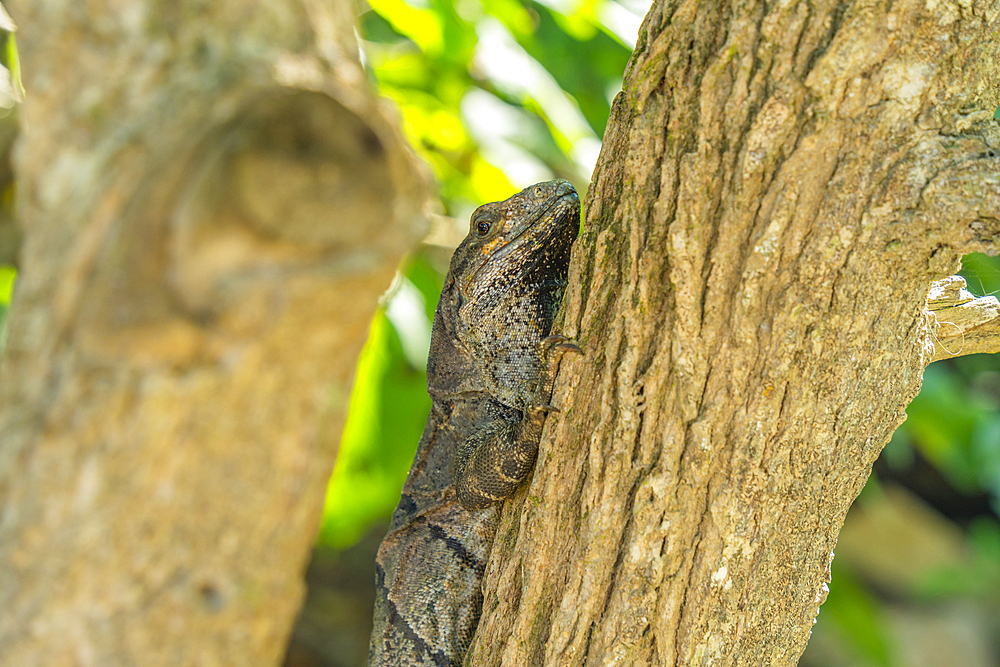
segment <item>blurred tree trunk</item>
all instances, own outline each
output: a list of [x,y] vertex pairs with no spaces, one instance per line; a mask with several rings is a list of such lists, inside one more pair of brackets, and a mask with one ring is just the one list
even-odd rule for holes
[[352,3],[344,1],[72,2],[8,2],[17,25],[27,99],[17,166],[24,243],[0,385],[0,665],[266,665],[278,662],[302,595],[302,575],[318,523],[356,358],[377,302],[401,257],[422,234],[427,181],[371,92],[358,60]]
[[483,615],[468,662],[473,665],[795,665],[825,594],[836,538],[846,512],[920,384],[939,324],[924,308],[930,283],[955,271],[964,252],[995,250],[1000,233],[1000,164],[997,123],[990,118],[1000,98],[996,2],[718,2],[714,0],[661,0],[649,12],[614,108],[585,209],[584,230],[574,254],[564,332],[577,337],[587,356],[566,358],[553,399],[563,412],[549,417],[532,485],[506,506],[486,577]]

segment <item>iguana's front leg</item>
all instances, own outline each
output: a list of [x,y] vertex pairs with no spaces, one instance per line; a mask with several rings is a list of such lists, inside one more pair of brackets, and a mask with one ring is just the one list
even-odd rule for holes
[[459,451],[455,475],[455,486],[459,502],[466,510],[477,510],[495,504],[513,493],[530,472],[536,458],[544,417],[543,409],[533,409],[525,413],[493,402],[496,407],[489,423],[466,440]]
[[536,458],[546,413],[559,411],[548,403],[559,360],[564,352],[583,353],[572,339],[554,334],[541,340],[538,345],[539,357],[542,361],[543,372],[529,392],[535,395],[531,406],[520,411],[494,400],[483,403],[481,421],[485,426],[465,440],[456,458],[455,484],[458,500],[465,509],[474,510],[488,507],[511,495],[531,472]]

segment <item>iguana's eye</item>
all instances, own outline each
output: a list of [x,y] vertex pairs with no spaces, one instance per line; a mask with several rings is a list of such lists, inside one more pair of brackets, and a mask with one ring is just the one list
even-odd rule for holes
[[543,188],[540,186],[535,185],[533,189],[532,193],[534,197],[539,198],[543,196]]
[[496,222],[497,216],[488,210],[478,210],[471,216],[471,225],[478,237],[482,238],[487,237],[493,231],[494,223]]

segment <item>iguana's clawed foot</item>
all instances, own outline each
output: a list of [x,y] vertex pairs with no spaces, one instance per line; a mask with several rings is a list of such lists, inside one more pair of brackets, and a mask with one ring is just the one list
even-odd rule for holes
[[529,422],[533,423],[535,428],[540,429],[545,420],[546,416],[551,413],[562,413],[560,409],[550,404],[533,406],[529,407],[525,410],[525,416]]
[[[582,355],[583,351],[574,340],[562,335],[555,334],[545,337],[539,341],[540,356],[545,362],[543,381],[544,390],[541,394],[546,397],[550,394],[557,366],[562,355],[568,351]],[[550,404],[546,404],[532,406],[529,411],[533,419],[539,421],[548,413],[559,413],[560,409]]]
[[583,351],[574,340],[562,335],[550,335],[539,342],[549,351],[554,349],[558,349],[562,352],[572,352],[583,355]]

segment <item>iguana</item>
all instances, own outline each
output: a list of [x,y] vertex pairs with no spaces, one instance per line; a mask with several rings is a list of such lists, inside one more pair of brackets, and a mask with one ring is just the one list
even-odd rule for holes
[[469,234],[455,252],[435,314],[427,369],[432,408],[399,502],[375,561],[377,590],[369,667],[447,667],[461,665],[477,625],[483,602],[481,582],[499,516],[498,502],[511,494],[529,473],[534,462],[546,413],[556,409],[548,404],[556,366],[563,351],[581,351],[570,339],[550,333],[565,288],[571,246],[579,231],[580,205],[576,191],[566,180],[556,180],[533,185],[506,200],[481,206],[472,214]]

